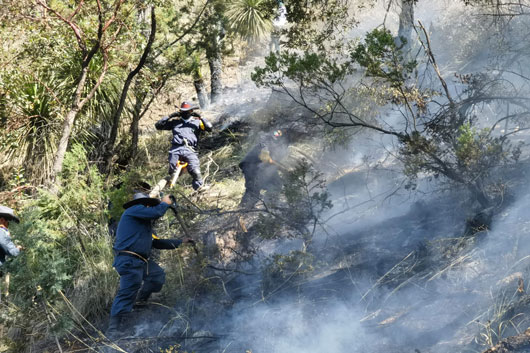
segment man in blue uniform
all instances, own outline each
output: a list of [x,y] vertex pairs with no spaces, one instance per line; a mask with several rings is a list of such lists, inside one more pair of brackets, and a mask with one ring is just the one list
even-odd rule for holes
[[[169,152],[169,175],[171,176],[175,172],[178,161],[188,162],[187,169],[193,179],[192,186],[195,190],[199,189],[203,183],[197,150],[200,131],[212,131],[212,124],[195,112],[193,106],[187,102],[181,104],[180,111],[171,114],[158,121],[155,125],[157,130],[171,130],[173,135],[172,142],[172,146]],[[180,118],[174,120],[172,118]]]
[[245,192],[240,203],[240,207],[251,208],[260,200],[260,194],[261,190],[265,190],[269,193],[279,192],[283,183],[278,171],[282,167],[279,161],[283,159],[288,152],[287,140],[280,129],[273,132],[273,133],[262,136],[257,143],[245,156],[239,164],[239,166],[243,173],[245,178]]
[[120,331],[121,323],[127,313],[131,312],[137,296],[139,300],[145,301],[154,292],[160,292],[165,281],[165,273],[159,265],[149,259],[151,248],[166,249],[175,249],[182,243],[190,243],[194,241],[188,238],[181,239],[158,239],[153,237],[153,221],[163,216],[172,202],[168,194],[163,199],[151,198],[145,193],[136,193],[132,200],[123,205],[125,210],[121,217],[116,233],[116,238],[113,248],[115,253],[115,257],[113,265],[120,276],[119,288],[112,305],[110,321],[107,331],[107,336],[112,339],[116,338]]

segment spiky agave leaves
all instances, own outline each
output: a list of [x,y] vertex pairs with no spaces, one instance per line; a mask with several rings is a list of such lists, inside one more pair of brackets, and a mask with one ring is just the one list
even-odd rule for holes
[[228,2],[226,16],[229,22],[230,29],[237,34],[249,41],[256,41],[265,37],[272,29],[272,20],[271,22],[272,12],[265,0],[232,0]]
[[[24,179],[34,184],[39,184],[46,180],[50,175],[65,113],[70,106],[71,93],[75,84],[75,73],[78,68],[73,60],[64,60],[63,65],[47,66],[43,70],[30,73],[21,73],[16,71],[0,76],[0,157],[0,165],[24,169]],[[107,137],[113,108],[119,96],[119,74],[111,72],[115,79],[107,82],[100,86],[93,98],[82,110],[76,122],[72,140],[96,150]],[[94,69],[86,80],[95,82],[101,64],[94,59]]]
[[9,108],[9,114],[6,118],[6,125],[2,132],[2,140],[10,142],[0,144],[0,152],[4,157],[1,162],[17,166],[21,165],[25,172],[25,176],[37,182],[44,180],[50,171],[55,151],[57,134],[60,126],[60,100],[49,87],[53,87],[53,79],[38,72],[31,74],[11,75],[4,80]]

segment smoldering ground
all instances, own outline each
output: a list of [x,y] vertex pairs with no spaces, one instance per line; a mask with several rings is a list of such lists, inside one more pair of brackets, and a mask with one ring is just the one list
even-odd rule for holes
[[[420,177],[418,188],[412,193],[402,189],[404,179],[397,159],[386,159],[386,153],[394,153],[392,142],[369,137],[374,143],[371,148],[366,139],[354,139],[350,145],[353,154],[337,156],[335,164],[342,162],[351,167],[349,171],[329,184],[335,206],[330,212],[325,230],[316,235],[312,249],[312,269],[294,267],[272,279],[269,273],[272,256],[277,253],[287,254],[301,245],[295,241],[278,241],[260,244],[263,249],[247,266],[253,270],[231,279],[226,289],[233,302],[207,321],[190,318],[193,329],[212,333],[221,338],[207,347],[190,346],[194,351],[213,352],[379,352],[432,352],[481,351],[502,337],[525,329],[528,324],[526,309],[518,303],[528,289],[529,246],[526,237],[530,236],[529,194],[525,186],[529,168],[523,161],[516,170],[497,171],[509,179],[512,192],[499,202],[489,230],[475,230],[466,236],[466,222],[476,214],[476,207],[462,190],[426,176]],[[443,53],[439,62],[442,67],[462,68],[463,62],[455,63],[449,53],[473,57],[466,63],[469,70],[479,70],[489,55],[473,47],[468,54],[451,47],[451,43],[443,43],[444,35],[439,33],[432,36],[435,53]],[[453,11],[444,14],[440,27],[449,28],[451,18],[463,29],[464,7],[457,9],[454,2],[442,2]],[[425,22],[434,18],[427,1],[420,1],[416,15]],[[480,113],[485,120],[496,115],[487,105]],[[374,163],[367,168],[365,157],[373,158]]]
[[[289,276],[267,295],[256,296],[262,287],[258,285],[247,292],[252,298],[238,302],[227,317],[219,317],[217,329],[229,331],[229,338],[220,342],[219,351],[286,352],[410,352],[416,349],[426,352],[480,351],[503,336],[516,333],[527,325],[525,309],[513,305],[527,290],[528,246],[524,240],[528,235],[528,194],[524,188],[528,167],[523,163],[513,172],[511,188],[519,190],[502,201],[502,212],[496,214],[491,221],[491,229],[477,232],[464,238],[466,220],[473,215],[473,206],[462,192],[431,193],[399,196],[387,202],[376,200],[369,220],[358,220],[359,210],[347,211],[331,224],[334,234],[320,234],[314,243],[322,248],[313,253],[327,265],[308,275]],[[385,195],[397,185],[391,174],[384,171],[373,172],[367,179],[367,170],[362,170],[348,174],[342,192],[351,198],[366,199],[369,193]],[[483,55],[478,52],[474,65],[483,63]],[[341,179],[334,182],[336,196],[340,188]],[[426,185],[442,186],[429,180],[425,180]],[[440,42],[432,45],[443,49]]]
[[[468,349],[479,351],[488,345],[484,334],[504,336],[525,328],[526,319],[512,305],[523,294],[518,292],[520,277],[527,287],[528,246],[523,239],[529,235],[528,193],[518,195],[503,212],[494,218],[491,230],[472,237],[463,237],[467,204],[457,195],[435,195],[424,199],[420,205],[412,203],[403,215],[385,218],[385,206],[380,207],[379,223],[353,225],[332,237],[321,235],[316,241],[315,257],[323,264],[306,275],[292,272],[264,291],[263,283],[268,277],[242,275],[233,285],[240,288],[236,303],[226,314],[218,317],[204,328],[208,331],[227,334],[227,338],[217,342],[215,351],[234,352],[249,350],[255,352],[410,352],[417,348],[422,352],[453,352]],[[287,245],[279,242],[275,246],[282,248]]]

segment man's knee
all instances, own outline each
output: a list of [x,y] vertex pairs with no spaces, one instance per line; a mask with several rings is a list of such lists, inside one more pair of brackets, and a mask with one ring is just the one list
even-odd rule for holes
[[160,271],[154,276],[149,279],[153,284],[154,285],[162,287],[165,282],[166,278],[165,273],[164,271]]
[[162,288],[165,283],[165,274],[162,269],[162,271],[158,271],[154,274],[150,274],[144,281],[144,284],[140,295],[141,299],[147,299],[150,295],[152,293],[160,292]]
[[161,267],[155,262],[151,260],[149,260],[147,268],[145,273],[144,274],[144,282],[159,283],[164,284],[165,282],[165,272],[162,267]]
[[169,155],[168,162],[169,160],[169,174],[171,175],[176,169],[176,164],[178,163],[179,159],[180,156],[178,154],[170,152]]
[[152,282],[150,285],[151,292],[154,293],[160,292],[164,284],[164,282]]
[[198,165],[189,165],[188,168],[188,172],[191,176],[193,180],[192,183],[192,187],[196,190],[202,186],[203,182],[201,173],[200,169]]

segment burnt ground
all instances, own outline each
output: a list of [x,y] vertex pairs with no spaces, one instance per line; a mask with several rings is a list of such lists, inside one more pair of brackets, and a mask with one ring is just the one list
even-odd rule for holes
[[[253,213],[217,214],[205,215],[192,229],[203,242],[200,257],[206,264],[201,275],[215,285],[215,291],[198,290],[191,298],[168,305],[153,304],[132,314],[126,338],[116,342],[127,352],[158,352],[172,349],[179,352],[285,352],[285,346],[302,345],[292,352],[317,352],[318,348],[309,349],[303,345],[310,342],[312,347],[319,347],[322,331],[335,331],[341,333],[329,343],[331,352],[421,352],[442,353],[468,350],[479,352],[502,337],[518,333],[528,315],[525,302],[520,296],[506,299],[506,293],[518,289],[513,280],[500,283],[503,278],[490,265],[505,266],[499,253],[506,252],[504,242],[513,244],[530,231],[517,234],[508,230],[494,241],[495,254],[490,247],[490,232],[471,221],[481,212],[457,190],[420,197],[415,201],[400,198],[392,206],[373,211],[366,219],[355,209],[340,216],[333,233],[318,235],[308,252],[311,256],[306,267],[296,267],[300,255],[289,251],[301,249],[297,240],[261,241],[252,226],[258,217]],[[241,146],[242,140],[252,132],[252,126],[241,119],[232,120],[226,115],[215,123],[226,128],[222,132],[205,136],[201,143],[201,153],[213,152],[229,144]],[[359,191],[368,183],[381,184],[393,178],[383,174],[355,171],[331,183],[329,189],[344,200],[344,183],[351,201],[362,201],[366,196]],[[516,198],[506,194],[488,218],[502,219]],[[524,167],[510,176],[512,189],[524,188]],[[232,162],[218,171],[217,178],[232,178],[237,171]],[[273,261],[275,252],[291,256],[292,263],[285,261],[280,272]],[[521,276],[527,284],[528,272],[520,266],[512,269]],[[105,345],[88,340],[86,345],[106,351]],[[487,321],[505,327],[497,333]],[[499,337],[489,342],[480,337],[484,334]],[[524,257],[524,251],[518,251],[512,262]],[[469,224],[474,224],[480,231],[469,232]],[[292,327],[298,325],[304,329],[302,334]],[[248,230],[243,231],[240,219]]]
[[493,347],[483,352],[484,353],[530,353],[530,329],[527,329],[524,333],[504,339]]
[[[518,249],[512,260],[508,251],[516,248],[520,237],[525,236],[528,219],[524,219],[524,224],[505,220],[515,206],[515,198],[508,198],[490,214],[493,219],[487,219],[488,223],[503,223],[506,229],[492,231],[479,227],[470,232],[470,223],[477,227],[477,213],[470,212],[470,203],[459,195],[446,194],[414,204],[402,215],[355,227],[333,239],[328,238],[320,243],[322,249],[312,249],[320,263],[312,272],[291,276],[285,283],[286,275],[273,277],[278,286],[267,290],[266,276],[261,277],[252,289],[247,277],[240,280],[248,285],[244,291],[239,288],[239,302],[247,302],[252,299],[268,311],[280,306],[302,306],[305,314],[313,317],[315,321],[326,320],[326,313],[339,303],[347,308],[344,316],[351,314],[348,310],[357,312],[353,320],[359,320],[359,328],[365,335],[378,338],[369,350],[350,350],[383,352],[391,346],[393,352],[410,352],[412,348],[422,352],[450,352],[466,350],[477,351],[498,339],[517,332],[526,322],[529,313],[523,297],[512,293],[526,290],[520,286],[529,276],[524,264],[520,273],[513,264],[526,257],[524,251]],[[282,351],[273,342],[263,350],[264,342],[256,343],[255,339],[259,334],[243,325],[243,333],[233,340],[240,343],[239,348],[262,347],[256,351]],[[239,332],[242,328],[242,324],[236,321],[248,316],[236,306],[230,313],[236,322],[225,330]],[[212,330],[226,326],[226,316],[221,323],[212,324]],[[230,351],[237,352],[236,344],[232,342]],[[524,232],[514,234],[511,227]],[[249,336],[251,341],[247,341],[239,336]],[[274,335],[275,330],[271,328],[269,334]]]
[[[178,346],[182,352],[284,352],[283,347],[307,341],[319,346],[321,331],[348,329],[333,341],[339,345],[332,352],[424,352],[439,353],[465,351],[480,352],[503,337],[516,334],[530,317],[525,285],[529,282],[525,259],[525,248],[516,249],[513,259],[507,250],[517,246],[520,237],[530,233],[530,219],[518,217],[516,222],[508,219],[515,199],[506,199],[493,215],[493,229],[468,234],[466,225],[472,216],[469,203],[458,194],[444,193],[413,203],[402,204],[400,215],[385,217],[383,212],[367,221],[340,228],[336,234],[317,237],[310,251],[313,256],[310,270],[301,270],[288,263],[281,272],[276,270],[271,255],[275,253],[291,254],[289,250],[300,248],[296,241],[263,241],[250,231],[244,234],[238,221],[240,215],[250,230],[256,218],[253,214],[232,214],[212,216],[202,223],[201,236],[207,246],[200,250],[211,266],[204,267],[204,276],[222,284],[222,290],[212,293],[199,293],[193,298],[170,307],[153,304],[146,310],[134,312],[130,332],[135,336],[118,342],[127,352],[156,352]],[[214,249],[220,238],[236,255],[224,263],[218,250]],[[296,320],[310,335],[298,337],[289,320]],[[237,248],[245,237],[248,249]],[[306,348],[293,348],[293,352],[311,352]],[[504,224],[501,233],[494,228],[497,223]],[[523,231],[513,233],[512,226]],[[484,335],[493,337],[489,342]]]
[[[474,295],[467,296],[466,300],[459,299],[460,292],[441,296],[434,301],[429,292],[437,290],[435,285],[424,284],[437,268],[442,268],[451,261],[434,252],[440,251],[428,242],[450,236],[456,238],[464,232],[465,219],[451,203],[437,201],[432,205],[428,204],[429,213],[420,213],[414,208],[403,216],[394,217],[377,224],[368,225],[349,234],[342,234],[339,240],[328,240],[328,247],[316,252],[320,259],[316,269],[308,274],[296,274],[286,280],[286,274],[269,276],[262,272],[257,276],[236,273],[227,278],[227,288],[232,305],[226,307],[226,312],[218,312],[218,319],[208,323],[201,329],[211,332],[228,333],[232,343],[226,352],[235,352],[254,347],[253,336],[258,332],[233,333],[239,332],[248,308],[240,303],[271,309],[280,304],[304,302],[303,309],[307,315],[324,318],[327,305],[334,306],[338,303],[351,307],[362,307],[366,316],[360,325],[364,330],[388,338],[381,343],[385,347],[401,345],[408,347],[413,341],[416,347],[422,349],[453,335],[459,326],[454,324],[473,319],[467,314],[455,315],[453,311],[444,313],[445,307],[456,301],[461,313],[478,298]],[[400,295],[413,285],[425,287],[421,293]],[[422,317],[426,310],[438,317],[436,325]],[[365,286],[367,280],[377,285],[371,289]],[[448,218],[455,220],[451,225],[441,220]],[[222,345],[226,338],[220,342],[219,351],[226,349]],[[274,344],[267,348],[275,352]],[[453,245],[462,249],[465,245]],[[253,348],[257,352],[267,350]],[[271,281],[277,284],[271,286]]]

